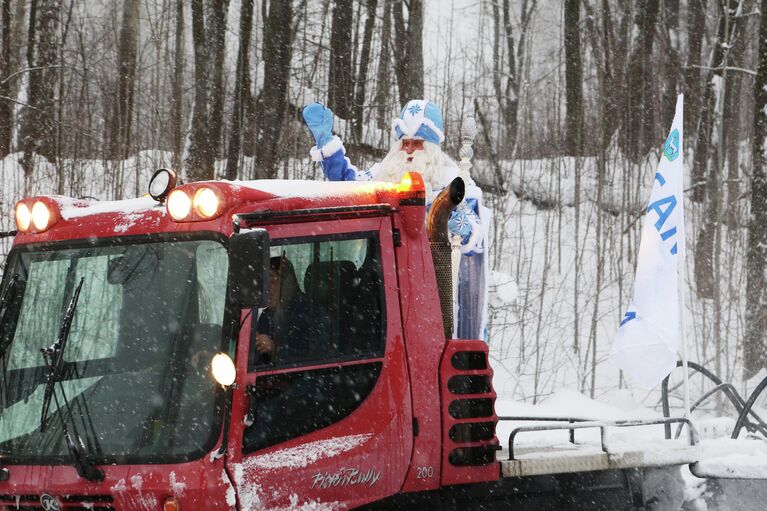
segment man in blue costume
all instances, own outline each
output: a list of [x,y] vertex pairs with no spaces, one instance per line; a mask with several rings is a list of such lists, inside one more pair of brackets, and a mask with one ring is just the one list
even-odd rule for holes
[[[320,163],[327,179],[334,181],[383,181],[399,183],[405,171],[417,171],[423,176],[426,187],[427,205],[431,203],[438,193],[460,174],[459,166],[439,147],[444,140],[444,125],[440,109],[429,100],[410,100],[392,124],[393,145],[385,158],[367,170],[360,170],[347,159],[341,138],[332,134],[334,117],[331,110],[318,103],[312,103],[304,108],[303,117],[317,144],[310,151],[313,160]],[[489,210],[482,205],[482,192],[468,175],[461,175],[466,185],[465,199],[452,213],[448,223],[450,234],[460,238],[461,262],[459,276],[458,301],[454,333],[457,338],[487,338],[486,319],[487,286],[485,281],[487,264],[484,254],[488,245]]]

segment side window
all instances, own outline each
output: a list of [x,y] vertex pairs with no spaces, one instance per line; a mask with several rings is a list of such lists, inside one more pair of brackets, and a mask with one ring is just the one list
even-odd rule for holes
[[312,240],[297,242],[278,240],[273,243],[270,265],[270,305],[257,312],[256,326],[251,333],[250,368],[255,369],[288,365],[295,366],[328,359],[334,360],[376,356],[382,354],[384,316],[381,269],[378,253],[377,237],[370,236],[365,238]]
[[[284,368],[290,370],[257,377],[248,390],[253,424],[246,429],[242,450],[247,453],[311,432],[339,421],[354,411],[372,390],[380,372],[385,340],[385,314],[382,271],[377,233],[352,236],[277,240],[272,243],[269,286],[269,305],[257,314],[251,334],[250,370],[260,371]],[[310,369],[311,366],[331,361],[342,363],[334,368]],[[307,365],[305,370],[294,369]]]

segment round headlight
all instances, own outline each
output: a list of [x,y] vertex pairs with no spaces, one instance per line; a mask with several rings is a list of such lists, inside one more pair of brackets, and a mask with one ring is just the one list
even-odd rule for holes
[[211,362],[211,371],[216,381],[223,386],[228,386],[235,382],[236,370],[233,361],[226,353],[219,353],[214,355]]
[[178,221],[185,219],[191,213],[192,202],[188,195],[182,190],[173,190],[168,197],[167,206],[168,212],[173,219]]
[[16,222],[18,229],[22,231],[26,231],[29,229],[31,222],[31,213],[27,204],[23,203],[19,203],[16,208]]
[[208,188],[201,188],[195,193],[194,200],[194,209],[202,218],[210,218],[216,215],[218,210],[219,202],[218,198],[214,191]]
[[149,184],[149,195],[155,200],[159,202],[163,202],[171,190],[176,186],[177,176],[175,172],[171,169],[161,168],[156,171],[151,178]]
[[31,213],[32,218],[32,222],[34,226],[37,230],[42,231],[46,229],[49,225],[50,220],[51,216],[50,212],[48,208],[43,202],[38,201],[34,203]]

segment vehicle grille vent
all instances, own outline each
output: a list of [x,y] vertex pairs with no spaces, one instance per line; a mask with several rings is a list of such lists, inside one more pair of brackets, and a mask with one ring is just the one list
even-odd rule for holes
[[[110,495],[68,495],[66,496],[55,496],[61,507],[62,511],[117,511],[113,504],[113,497]],[[41,502],[41,495],[28,494],[26,495],[0,495],[0,511],[46,511]]]
[[443,456],[443,480],[446,485],[470,482],[497,480],[500,469],[495,457],[499,446],[495,431],[498,419],[494,409],[496,394],[492,386],[493,371],[488,362],[488,346],[483,340],[464,340],[450,339],[447,344],[440,369],[444,447]]

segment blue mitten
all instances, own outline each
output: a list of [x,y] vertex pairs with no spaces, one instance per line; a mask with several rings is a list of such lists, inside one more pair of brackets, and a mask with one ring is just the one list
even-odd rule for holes
[[306,106],[303,110],[302,114],[305,122],[315,139],[317,148],[321,149],[324,146],[330,141],[333,136],[333,111],[325,107],[321,104],[316,102]]

